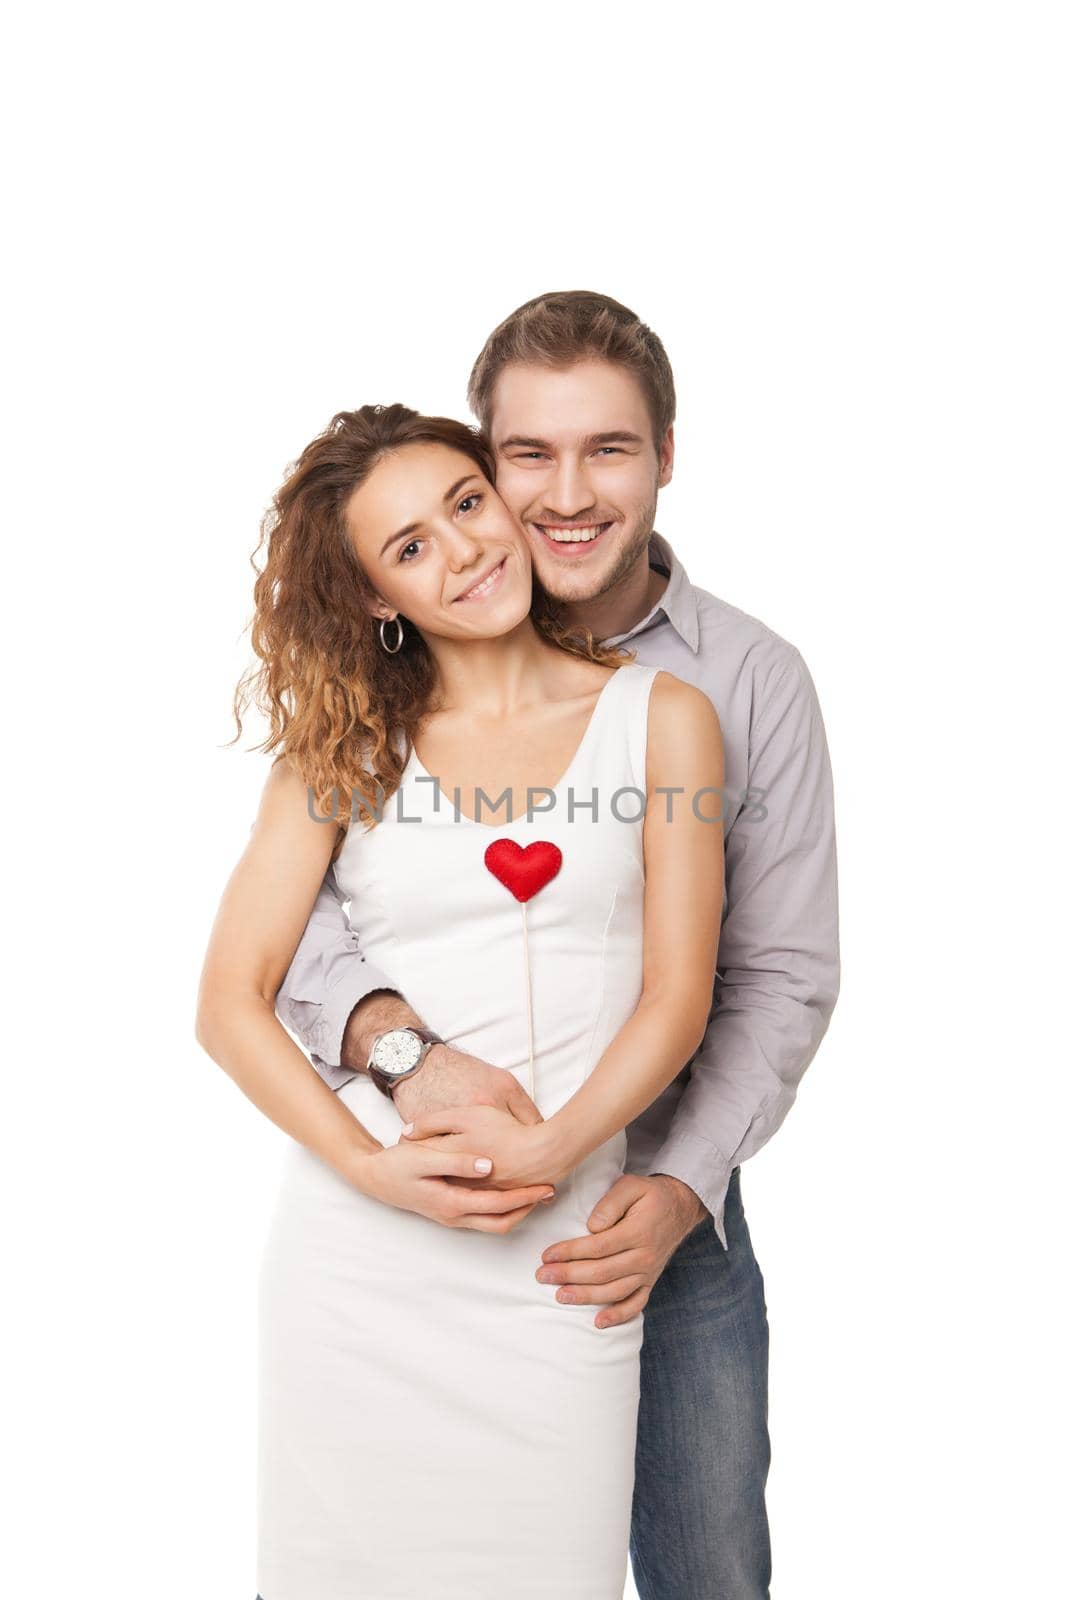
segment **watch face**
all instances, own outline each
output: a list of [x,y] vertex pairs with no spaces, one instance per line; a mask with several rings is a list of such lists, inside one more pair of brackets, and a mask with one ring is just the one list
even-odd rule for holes
[[385,1033],[376,1043],[372,1056],[375,1067],[390,1075],[402,1074],[415,1067],[421,1057],[423,1049],[422,1041],[408,1029],[397,1029]]

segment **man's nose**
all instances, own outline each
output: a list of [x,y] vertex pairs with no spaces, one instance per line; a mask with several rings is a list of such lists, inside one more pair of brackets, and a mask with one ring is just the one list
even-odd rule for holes
[[572,520],[595,504],[596,494],[588,482],[583,463],[560,460],[544,494],[546,511],[562,520]]

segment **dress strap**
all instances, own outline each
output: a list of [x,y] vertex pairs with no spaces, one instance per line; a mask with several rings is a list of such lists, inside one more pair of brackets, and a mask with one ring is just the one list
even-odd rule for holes
[[611,698],[603,704],[603,713],[593,725],[567,778],[567,783],[583,793],[595,787],[605,798],[621,788],[635,788],[644,796],[646,785],[646,755],[649,699],[652,683],[661,669],[632,661],[618,668],[603,694]]
[[628,686],[627,717],[629,760],[632,784],[644,794],[646,786],[646,762],[649,702],[652,685],[661,669],[636,663],[622,670],[637,674]]

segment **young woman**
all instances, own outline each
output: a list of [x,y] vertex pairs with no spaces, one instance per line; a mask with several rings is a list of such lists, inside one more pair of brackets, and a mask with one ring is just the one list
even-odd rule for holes
[[[643,1318],[598,1331],[592,1306],[564,1306],[535,1275],[548,1242],[585,1233],[590,1209],[624,1169],[627,1126],[679,1072],[702,1040],[712,999],[722,891],[722,836],[703,791],[723,787],[722,744],[715,710],[699,690],[569,631],[533,578],[525,535],[493,488],[493,461],[485,443],[462,424],[391,405],[338,414],[293,467],[263,528],[268,557],[255,587],[254,647],[261,665],[238,686],[236,721],[253,693],[272,722],[266,750],[277,750],[251,839],[222,897],[203,969],[196,1036],[251,1100],[291,1137],[260,1270],[259,1590],[262,1600],[450,1600],[505,1594],[513,1600],[619,1600],[625,1585]],[[369,1072],[332,1094],[274,1015],[274,1002],[330,861],[367,951],[441,1038],[515,1074],[537,1108],[537,1121],[479,1104],[424,1118],[409,1138],[389,1091],[393,1073],[414,1070],[409,1039],[386,1035]]]

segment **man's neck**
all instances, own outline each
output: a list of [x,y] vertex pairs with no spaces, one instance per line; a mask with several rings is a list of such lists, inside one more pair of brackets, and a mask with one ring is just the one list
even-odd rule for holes
[[631,570],[606,592],[589,600],[566,605],[563,609],[568,622],[589,628],[595,639],[602,640],[626,634],[651,612],[667,588],[668,579],[649,565],[649,553],[646,549],[643,559],[635,563]]

